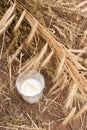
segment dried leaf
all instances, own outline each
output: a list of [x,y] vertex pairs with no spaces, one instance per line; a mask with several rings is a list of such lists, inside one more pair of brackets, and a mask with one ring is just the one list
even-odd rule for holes
[[80,115],[81,117],[81,114],[85,112],[86,110],[87,112],[87,102],[82,109],[76,114],[75,113],[74,120],[78,118]]
[[11,17],[6,23],[3,28],[0,29],[0,35],[5,32],[8,27],[12,22],[15,16],[15,14],[12,16]]
[[24,10],[21,15],[17,23],[14,28],[14,32],[16,32],[21,24],[24,18],[26,11],[27,10]]
[[87,5],[87,0],[80,2],[77,6],[77,8],[79,8],[85,5],[86,3]]
[[47,43],[46,43],[40,52],[40,54],[39,54],[35,63],[34,66],[38,65],[40,62],[40,61],[44,55],[47,49],[48,45]]
[[9,19],[13,13],[15,9],[16,4],[15,3],[11,6],[10,7],[6,12],[3,17],[0,21],[0,29],[3,28],[3,25],[4,27],[6,23]]
[[73,100],[75,96],[78,89],[76,84],[74,84],[73,87],[70,88],[70,91],[67,99],[66,100],[65,107],[68,111],[69,108],[72,108]]
[[36,22],[33,26],[31,31],[29,35],[26,40],[27,45],[29,46],[29,45],[32,40],[34,36],[38,26],[38,22]]
[[56,76],[54,80],[54,81],[58,80],[58,79],[62,73],[64,71],[62,71],[64,67],[65,59],[65,53],[60,63],[59,64],[59,65]]
[[46,58],[42,63],[41,67],[44,67],[50,60],[53,54],[53,50]]
[[62,123],[64,125],[65,125],[71,120],[74,115],[76,111],[76,107],[73,107],[70,113],[69,114]]
[[14,54],[13,53],[10,57],[9,65],[21,51],[23,47],[23,44],[21,44],[17,49]]

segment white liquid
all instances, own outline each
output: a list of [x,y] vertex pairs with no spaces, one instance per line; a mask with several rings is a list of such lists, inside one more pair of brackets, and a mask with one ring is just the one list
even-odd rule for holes
[[28,79],[26,80],[25,80],[21,86],[21,93],[25,96],[33,96],[38,95],[41,91],[42,90],[40,82],[34,79]]

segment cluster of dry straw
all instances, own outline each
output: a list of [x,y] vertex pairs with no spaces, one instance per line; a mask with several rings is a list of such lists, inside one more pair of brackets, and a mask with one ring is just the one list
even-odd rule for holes
[[[16,60],[19,64],[19,69],[17,69],[17,74],[22,71],[26,69],[35,69],[40,70],[43,68],[45,68],[50,64],[53,69],[53,73],[51,74],[53,85],[48,93],[53,94],[57,94],[62,91],[66,88],[68,88],[67,91],[67,98],[65,101],[65,109],[70,112],[69,113],[63,122],[63,125],[67,124],[69,120],[73,119],[74,120],[78,118],[83,113],[87,110],[87,80],[85,76],[85,72],[87,71],[87,68],[81,64],[83,61],[82,57],[81,59],[82,54],[86,52],[87,48],[85,45],[83,49],[68,49],[53,36],[48,29],[43,27],[24,7],[22,3],[18,0],[17,1],[17,2],[13,4],[10,0],[11,4],[11,6],[10,7],[0,21],[0,35],[4,35],[7,29],[15,18],[15,7],[20,13],[22,9],[23,11],[19,19],[14,28],[14,33],[16,33],[21,25],[22,21],[25,20],[31,26],[31,30],[30,33],[25,40],[25,44],[22,43],[13,54],[9,56],[8,61],[10,77],[10,81],[11,80],[11,76],[12,70],[11,71],[12,62]],[[22,65],[22,54],[21,52],[24,46],[30,47],[31,43],[32,45],[32,40],[35,36],[39,36],[44,39],[46,44],[41,48],[41,50],[36,53],[35,52],[31,58],[26,60]],[[64,23],[67,25],[64,25],[62,20],[56,18],[55,13],[54,15],[51,9],[49,15],[53,17],[53,19],[62,25],[68,30],[70,31],[70,38],[73,43],[73,35],[69,28],[67,27],[68,23]],[[10,52],[11,48],[13,45],[15,40],[17,40],[17,36],[11,43],[5,51],[3,54],[3,50],[0,56],[1,59],[5,57]],[[67,38],[64,32],[58,27],[54,25],[54,27],[59,33],[62,37]],[[82,45],[85,41],[87,35],[87,31],[85,29],[80,45]],[[79,109],[77,113],[78,104],[77,106],[77,104],[79,101]],[[55,64],[53,67],[52,60]],[[83,73],[79,73],[81,69]],[[18,55],[20,55],[20,59],[19,60]]]

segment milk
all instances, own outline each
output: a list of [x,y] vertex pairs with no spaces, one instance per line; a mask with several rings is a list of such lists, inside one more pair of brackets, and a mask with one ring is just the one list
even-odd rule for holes
[[19,74],[19,75],[16,81],[16,87],[19,93],[26,102],[27,100],[27,102],[32,104],[33,103],[38,103],[41,98],[42,98],[43,92],[45,85],[45,81],[43,75],[38,72],[38,71],[31,70],[27,70],[23,72]]
[[32,79],[29,79],[25,80],[21,86],[21,93],[25,96],[34,96],[39,94],[42,90],[40,82],[36,81],[38,80]]

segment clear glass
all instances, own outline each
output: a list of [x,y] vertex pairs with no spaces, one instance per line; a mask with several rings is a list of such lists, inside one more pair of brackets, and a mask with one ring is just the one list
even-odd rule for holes
[[[40,74],[40,72],[33,70],[25,70],[27,71],[22,71],[24,72],[20,73],[16,81],[16,87],[19,93],[23,98],[24,100],[32,104],[32,103],[36,103],[40,101],[39,100],[42,98],[43,92],[43,90],[45,86],[45,82],[44,78],[42,74]],[[39,81],[40,85],[41,83],[41,92],[38,94],[34,96],[26,96],[21,93],[21,87],[23,82],[27,79],[31,79],[32,78],[36,80]]]

